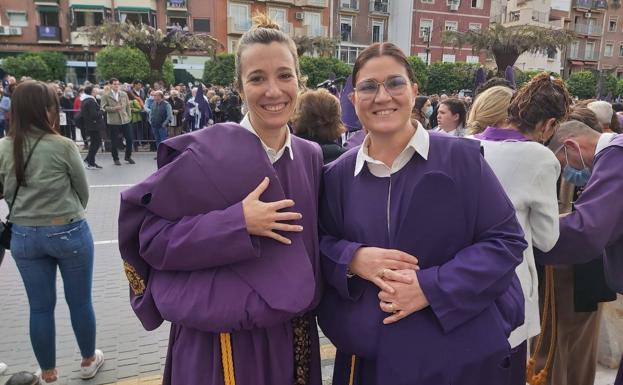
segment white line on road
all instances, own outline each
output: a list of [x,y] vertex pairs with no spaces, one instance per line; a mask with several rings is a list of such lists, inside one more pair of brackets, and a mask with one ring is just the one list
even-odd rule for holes
[[88,187],[93,188],[104,188],[121,187],[130,187],[135,185],[133,184],[112,184],[110,185],[91,185]]

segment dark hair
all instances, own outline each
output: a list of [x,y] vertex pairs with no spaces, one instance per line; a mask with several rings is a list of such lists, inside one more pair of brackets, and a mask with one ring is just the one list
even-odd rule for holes
[[356,84],[358,73],[365,64],[371,59],[383,56],[390,56],[404,67],[407,73],[409,79],[412,83],[416,83],[415,75],[411,66],[407,58],[400,48],[392,43],[384,42],[382,43],[376,43],[369,46],[360,53],[357,58],[353,67],[352,74],[352,80],[353,84]]
[[464,127],[466,122],[466,108],[464,102],[456,98],[448,98],[441,102],[440,101],[440,105],[446,105],[452,114],[459,114],[459,120],[458,124]]
[[[39,134],[31,127],[35,127],[47,134],[58,134],[60,105],[58,97],[52,86],[40,81],[26,81],[19,84],[11,95],[10,126],[8,136],[13,138],[14,159],[16,179],[19,185],[25,185],[24,154],[24,149],[27,144],[26,137]],[[48,111],[53,113],[52,121],[48,115]]]
[[503,86],[511,89],[514,90],[514,88],[511,83],[507,80],[503,78],[497,77],[495,77],[490,79],[481,85],[476,89],[474,97],[478,95],[486,90],[495,86]]
[[558,121],[566,120],[570,107],[572,101],[569,93],[564,83],[561,79],[552,78],[548,73],[542,72],[534,77],[527,83],[522,86],[513,96],[508,111],[508,123],[515,126],[523,133],[528,133],[533,131],[538,123],[548,119],[554,118]]
[[612,106],[614,112],[619,112],[623,111],[623,104],[621,103],[613,103]]
[[128,96],[128,100],[131,101],[135,100],[136,98],[133,92],[126,92],[127,96]]
[[120,81],[116,78],[111,78],[109,81],[109,82],[111,85],[115,82],[119,82]]
[[92,95],[92,92],[94,87],[90,85],[85,87],[84,86],[83,93],[87,95]]
[[326,89],[321,88],[316,90],[310,90],[302,93],[298,98],[296,108],[292,120],[295,134],[322,143],[332,142],[339,138],[341,134],[345,132],[345,128],[341,120],[341,108],[339,100]]
[[132,83],[132,85],[140,84],[144,84],[143,83],[142,81],[137,79],[138,80],[134,80]]
[[32,373],[23,371],[14,374],[9,378],[5,385],[36,385],[40,384],[39,377]]
[[602,127],[595,113],[591,110],[585,106],[579,105],[575,105],[571,110],[568,117],[568,120],[573,120],[581,122],[594,130],[598,132],[603,132]]
[[415,119],[419,121],[425,128],[426,122],[426,117],[422,115],[422,111],[421,110],[426,103],[430,99],[426,96],[417,96],[415,100],[414,106],[412,110],[412,119]]

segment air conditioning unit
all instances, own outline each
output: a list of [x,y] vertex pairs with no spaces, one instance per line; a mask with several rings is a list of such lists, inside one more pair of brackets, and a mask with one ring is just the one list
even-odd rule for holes
[[304,12],[296,12],[295,14],[295,18],[298,20],[304,20]]
[[8,35],[9,29],[9,27],[1,26],[0,27],[0,35]]
[[450,3],[448,6],[450,11],[458,11],[459,7],[459,4],[457,3]]
[[584,18],[588,18],[587,19],[591,18],[592,15],[591,12],[588,12],[584,13]]
[[8,35],[22,35],[22,28],[20,27],[11,27],[10,26]]

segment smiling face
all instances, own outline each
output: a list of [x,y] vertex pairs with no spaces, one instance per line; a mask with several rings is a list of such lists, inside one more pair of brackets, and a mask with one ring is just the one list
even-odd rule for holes
[[242,85],[241,94],[248,108],[250,121],[256,130],[277,130],[283,128],[289,120],[294,109],[299,88],[294,59],[287,46],[283,43],[273,42],[267,45],[256,43],[247,47],[241,54],[241,81]]
[[447,132],[450,132],[456,129],[459,123],[459,118],[460,118],[459,114],[455,114],[450,110],[446,104],[440,104],[437,115],[438,124],[440,128]]
[[[357,115],[365,128],[372,133],[389,134],[411,127],[410,119],[417,92],[417,85],[409,82],[407,70],[397,60],[390,56],[380,56],[368,60],[360,69],[357,75],[355,87],[357,89],[369,82],[385,83],[385,87],[380,84],[376,93],[373,97],[369,97],[363,93],[356,90],[352,96],[352,101],[355,107]],[[406,83],[403,87],[397,88],[397,81]],[[387,88],[395,89],[388,94]]]

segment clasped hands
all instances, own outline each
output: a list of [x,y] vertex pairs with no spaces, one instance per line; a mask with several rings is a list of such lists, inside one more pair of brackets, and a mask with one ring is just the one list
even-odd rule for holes
[[355,254],[349,267],[350,272],[375,284],[380,289],[379,296],[381,310],[392,314],[383,320],[384,325],[394,323],[407,316],[428,306],[428,301],[421,288],[416,273],[419,269],[417,258],[407,253],[398,250],[373,247],[362,247]]

